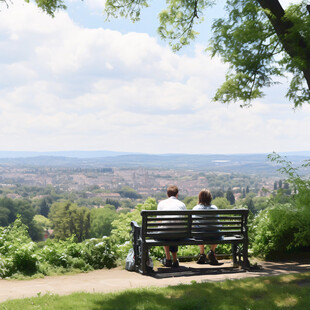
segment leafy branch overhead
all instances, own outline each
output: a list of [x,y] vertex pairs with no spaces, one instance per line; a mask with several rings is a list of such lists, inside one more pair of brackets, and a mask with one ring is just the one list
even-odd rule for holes
[[[213,35],[209,48],[213,56],[218,55],[229,65],[229,70],[226,76],[226,80],[216,93],[214,99],[225,103],[230,102],[242,101],[244,105],[249,105],[253,99],[263,97],[263,88],[276,84],[275,77],[280,76],[289,76],[291,80],[287,96],[293,102],[295,107],[310,102],[310,16],[307,1],[302,1],[297,5],[292,5],[285,11],[277,0],[226,0],[224,17],[215,20],[212,27]],[[215,5],[217,1],[209,0],[166,0],[167,6],[159,15],[159,24],[158,31],[161,37],[168,40],[175,51],[190,43],[198,34],[195,30],[195,25],[202,22],[207,14],[208,7]],[[121,0],[117,1],[110,0],[106,1],[106,12],[108,17],[128,17],[135,21],[139,20],[141,9],[148,6],[151,1],[131,0]]]
[[[297,107],[310,102],[310,5],[304,0],[295,5],[290,5],[285,11],[278,0],[226,0],[222,18],[215,19],[212,26],[213,35],[208,48],[213,56],[218,55],[230,66],[226,76],[226,80],[216,93],[213,99],[224,103],[242,101],[242,106],[250,105],[253,99],[262,97],[264,87],[270,87],[277,83],[276,77],[286,77],[291,81],[286,95]],[[178,51],[183,46],[189,44],[199,34],[195,29],[196,25],[203,22],[205,18],[213,18],[208,15],[208,8],[220,2],[215,0],[166,0],[166,7],[160,12],[158,32],[162,38],[168,40],[174,51]],[[152,0],[106,0],[105,12],[107,19],[123,17],[129,18],[134,22],[139,21],[141,10],[149,6]],[[44,11],[53,16],[56,10],[66,8],[63,0],[36,0],[37,5]],[[0,0],[5,3],[11,0]]]

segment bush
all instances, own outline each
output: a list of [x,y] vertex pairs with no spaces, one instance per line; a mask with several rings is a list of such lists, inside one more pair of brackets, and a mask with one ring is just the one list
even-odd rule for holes
[[44,245],[41,243],[39,248],[36,243],[32,242],[27,232],[27,227],[21,221],[19,217],[13,224],[4,228],[0,226],[0,277],[10,277],[17,274],[29,275],[39,273],[46,275],[78,269],[84,271],[102,268],[109,268],[114,267],[117,259],[116,251],[109,238],[87,240],[81,243],[76,243],[74,236],[64,241],[48,240]]
[[259,213],[254,220],[251,228],[253,245],[253,254],[267,257],[272,257],[276,254],[283,253],[287,251],[296,251],[310,246],[310,179],[303,177],[298,174],[298,170],[310,167],[310,160],[306,161],[301,167],[294,168],[290,162],[274,153],[268,157],[282,166],[279,171],[287,176],[287,182],[290,183],[295,193],[288,198],[289,203],[281,204],[275,199],[270,199],[268,207]]
[[10,276],[13,272],[13,269],[14,265],[11,258],[9,257],[5,257],[1,255],[0,256],[0,277],[3,278]]
[[111,245],[110,238],[106,237],[101,239],[94,239],[86,240],[83,244],[83,249],[81,253],[81,257],[84,261],[95,269],[107,268],[111,268],[116,266],[116,261],[117,257],[115,248]]
[[301,209],[291,204],[277,204],[267,208],[267,209],[260,212],[258,216],[254,219],[253,226],[254,235],[253,242],[253,254],[255,255],[267,257],[272,257],[279,253],[289,250],[293,251],[303,247],[310,246],[310,217]]
[[19,272],[26,274],[32,274],[36,272],[37,258],[35,251],[37,247],[36,246],[33,242],[29,242],[29,243],[23,245],[17,249],[12,254],[12,261],[14,268],[13,270]]

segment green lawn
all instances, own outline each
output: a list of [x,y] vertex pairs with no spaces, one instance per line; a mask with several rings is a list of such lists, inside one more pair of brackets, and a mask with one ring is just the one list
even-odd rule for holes
[[64,309],[85,310],[110,309],[112,310],[123,309],[129,310],[150,309],[172,310],[183,309],[208,309],[235,310],[239,309],[248,310],[297,309],[305,310],[310,309],[310,272],[305,273],[270,277],[251,278],[240,280],[228,280],[223,282],[203,283],[194,283],[190,285],[181,285],[162,288],[134,289],[112,294],[100,294],[78,293],[67,296],[47,295],[31,298],[22,299],[5,302],[0,304],[0,309],[16,309],[20,310],[35,309],[51,309],[60,310]]

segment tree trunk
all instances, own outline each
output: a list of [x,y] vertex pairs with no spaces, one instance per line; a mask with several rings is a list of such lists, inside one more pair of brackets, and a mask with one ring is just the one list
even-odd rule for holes
[[294,26],[292,22],[284,19],[285,12],[278,0],[257,0],[261,7],[270,11],[272,14],[266,14],[272,24],[277,35],[279,39],[282,44],[284,49],[290,56],[292,58],[298,57],[298,58],[302,59],[305,64],[302,68],[299,68],[303,73],[309,89],[310,91],[310,48],[306,41],[299,33],[294,36],[289,36],[290,30]]

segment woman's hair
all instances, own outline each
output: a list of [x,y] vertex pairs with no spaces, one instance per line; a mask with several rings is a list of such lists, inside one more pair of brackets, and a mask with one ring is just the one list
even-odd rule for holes
[[198,196],[198,203],[204,205],[210,205],[212,200],[212,196],[210,191],[208,189],[205,189],[201,190]]

